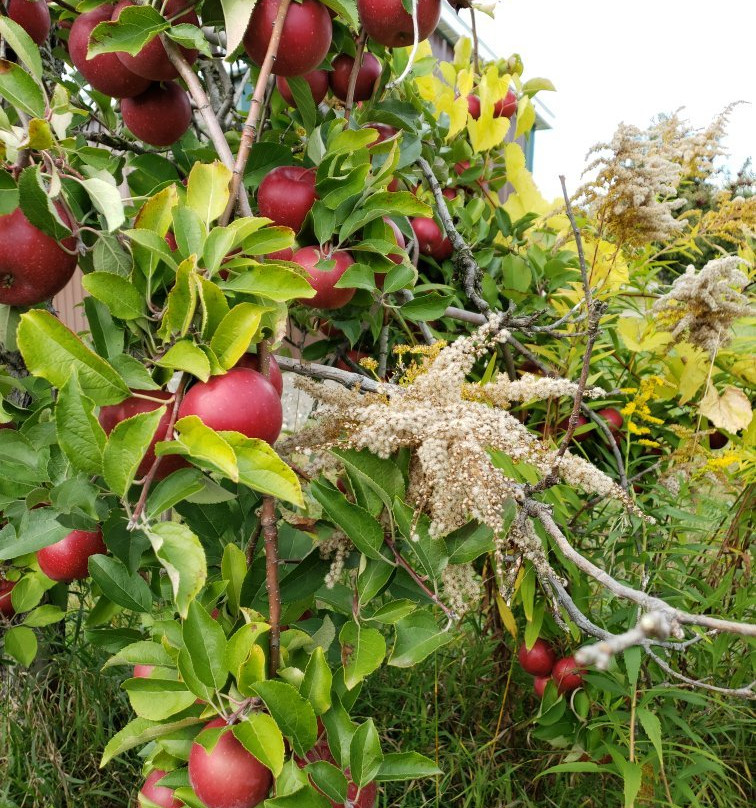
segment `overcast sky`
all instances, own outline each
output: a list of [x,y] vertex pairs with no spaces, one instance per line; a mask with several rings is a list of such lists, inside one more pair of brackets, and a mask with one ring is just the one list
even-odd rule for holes
[[[554,114],[553,131],[537,133],[534,177],[547,198],[560,195],[558,175],[564,173],[571,191],[578,185],[587,150],[596,142],[608,140],[621,120],[644,128],[653,116],[685,106],[683,113],[696,127],[705,126],[729,101],[748,101],[733,112],[726,144],[731,153],[727,164],[737,170],[748,156],[756,158],[756,63],[753,44],[756,31],[756,0],[582,0],[498,0],[495,21],[478,14],[484,38],[498,54],[520,53],[525,65],[524,77],[547,76],[556,85],[557,93],[542,93],[543,101]],[[470,13],[463,11],[460,16],[468,22]]]

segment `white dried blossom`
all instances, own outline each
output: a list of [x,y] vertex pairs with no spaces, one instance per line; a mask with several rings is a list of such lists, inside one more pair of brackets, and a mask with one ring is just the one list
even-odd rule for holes
[[318,548],[321,558],[325,560],[330,560],[331,564],[329,571],[325,578],[325,582],[326,588],[331,589],[338,583],[342,576],[346,560],[353,549],[352,543],[343,533],[336,531],[329,538],[318,541]]
[[454,565],[450,564],[444,569],[442,576],[445,599],[456,616],[460,617],[479,604],[482,597],[482,581],[471,564],[464,564]]
[[670,290],[655,302],[653,309],[658,316],[659,325],[672,333],[676,338],[684,336],[689,342],[712,353],[729,340],[729,331],[734,321],[738,318],[754,314],[747,297],[742,291],[748,283],[748,279],[742,268],[748,264],[737,256],[729,256],[709,261],[699,272],[691,265],[674,282]]

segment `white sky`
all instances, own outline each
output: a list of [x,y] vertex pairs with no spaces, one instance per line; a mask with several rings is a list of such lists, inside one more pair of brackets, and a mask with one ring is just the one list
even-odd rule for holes
[[[480,34],[500,56],[520,53],[524,63],[524,78],[541,76],[551,79],[558,92],[541,94],[544,102],[554,114],[553,130],[536,134],[535,179],[547,199],[561,195],[558,174],[564,173],[571,192],[578,186],[586,152],[596,142],[608,140],[621,120],[645,128],[653,116],[685,106],[682,115],[698,128],[704,126],[731,101],[748,101],[733,112],[725,144],[731,154],[725,164],[737,171],[748,156],[756,158],[756,63],[753,44],[756,31],[756,0],[511,0],[498,0],[495,21],[478,13]],[[459,16],[469,23],[469,12],[463,10]]]

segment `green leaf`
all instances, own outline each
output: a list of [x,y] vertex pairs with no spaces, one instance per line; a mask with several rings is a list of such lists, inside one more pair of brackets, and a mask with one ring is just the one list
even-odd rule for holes
[[88,475],[98,475],[102,473],[103,461],[103,452],[108,438],[94,414],[94,402],[82,394],[75,371],[60,390],[55,408],[55,415],[58,443],[74,468]]
[[264,702],[270,713],[284,735],[291,740],[296,754],[302,756],[315,744],[317,737],[317,727],[315,714],[311,705],[290,684],[279,681],[268,681],[255,684],[253,689]]
[[109,487],[121,497],[125,497],[134,480],[135,475],[143,459],[158,428],[161,419],[166,412],[166,407],[162,406],[152,411],[139,414],[123,420],[111,431],[103,455],[103,475]]
[[229,543],[224,549],[221,564],[221,571],[223,578],[227,583],[226,592],[229,607],[233,614],[237,614],[239,610],[242,585],[247,573],[247,563],[245,553],[235,544]]
[[26,626],[13,626],[5,631],[2,636],[4,641],[5,652],[10,656],[18,661],[22,665],[28,667],[36,657],[38,645],[36,636],[32,629]]
[[316,715],[321,715],[331,708],[331,688],[333,676],[330,668],[325,658],[325,653],[322,647],[318,646],[312,653],[305,670],[305,675],[299,689],[300,694],[310,702]]
[[225,209],[230,196],[229,185],[233,173],[219,161],[208,164],[196,162],[189,174],[187,185],[187,203],[207,226],[221,216]]
[[442,296],[435,292],[418,296],[404,303],[401,308],[401,314],[406,318],[413,321],[427,321],[437,319],[442,316],[450,304],[451,300],[450,296]]
[[59,241],[71,234],[70,228],[63,220],[47,189],[46,183],[41,174],[41,169],[38,164],[24,169],[18,181],[19,203],[25,215],[32,225]]
[[297,109],[302,117],[302,122],[307,133],[311,132],[315,125],[317,117],[317,109],[312,92],[311,88],[306,80],[300,76],[291,76],[286,78],[286,82],[293,98]]
[[350,748],[350,770],[353,781],[361,788],[374,779],[380,769],[383,759],[379,736],[372,719],[369,719],[357,728],[351,739]]
[[386,624],[395,624],[418,608],[418,604],[408,599],[401,599],[399,600],[391,601],[378,608],[371,614],[366,619],[372,620]]
[[178,503],[203,490],[205,485],[205,480],[198,469],[191,468],[178,470],[159,482],[150,492],[147,502],[146,510],[148,518],[155,518]]
[[284,739],[282,733],[274,719],[265,713],[249,713],[243,722],[233,727],[233,734],[250,754],[272,771],[275,777],[279,776],[283,768],[285,753]]
[[119,665],[151,665],[157,667],[174,667],[176,663],[161,644],[151,641],[139,641],[126,646],[108,659],[103,668]]
[[146,312],[144,300],[139,292],[130,279],[110,272],[98,271],[85,275],[82,279],[82,285],[92,296],[104,303],[115,317],[125,320],[134,320],[144,316]]
[[174,440],[156,443],[156,455],[178,454],[188,456],[202,464],[206,464],[221,471],[225,476],[234,481],[239,481],[239,472],[235,453],[230,444],[216,432],[203,424],[199,417],[193,415],[180,418],[174,428],[175,436]]
[[380,782],[404,781],[413,779],[437,776],[443,773],[432,760],[416,752],[406,752],[404,753],[389,753],[385,755],[375,779]]
[[212,52],[208,41],[201,30],[197,26],[187,23],[180,23],[171,27],[166,33],[169,38],[183,47],[193,49],[198,51],[208,58],[212,57]]
[[152,597],[148,583],[136,572],[130,573],[122,561],[114,557],[99,554],[89,557],[89,573],[106,597],[115,603],[127,609],[138,612],[150,612],[152,604]]
[[16,582],[11,594],[11,602],[17,614],[28,611],[38,605],[44,595],[45,591],[50,588],[48,583],[46,586],[46,577],[41,573],[31,573],[26,575]]
[[23,624],[30,627],[43,627],[59,621],[65,618],[66,612],[57,606],[46,604],[38,607],[26,614],[23,621]]
[[433,215],[431,208],[409,192],[380,192],[373,195],[347,218],[341,227],[338,240],[343,241],[369,222],[384,216],[391,216],[402,215],[410,217],[421,217],[428,218]]
[[174,370],[186,371],[205,382],[209,379],[211,368],[207,355],[191,339],[184,339],[177,342],[154,364]]
[[643,774],[643,768],[640,764],[622,760],[620,766],[623,779],[624,803],[624,808],[634,808],[636,804],[636,798],[642,786]]
[[108,231],[113,232],[122,226],[125,221],[124,203],[119,191],[115,184],[96,177],[85,179],[75,179],[85,189],[93,205],[105,218]]
[[311,485],[311,493],[320,504],[326,514],[336,525],[340,527],[357,548],[369,558],[377,560],[382,559],[381,550],[384,538],[384,533],[382,525],[364,509],[357,505],[348,501],[338,490],[315,480]]
[[406,546],[408,550],[417,559],[423,573],[434,580],[438,579],[448,562],[445,543],[430,536],[429,531],[430,519],[423,513],[417,519],[412,509],[404,503],[396,500],[393,511],[395,519],[401,533],[407,541]]
[[637,712],[637,716],[647,736],[654,746],[658,758],[661,765],[663,765],[663,756],[662,733],[661,723],[658,717],[643,707],[638,707]]
[[433,615],[426,611],[418,611],[400,620],[396,625],[396,638],[388,664],[395,667],[405,668],[413,666],[453,639],[453,633],[439,628]]
[[552,82],[549,79],[536,77],[525,82],[522,87],[522,93],[531,96],[540,91],[555,91],[556,89]]
[[147,534],[158,559],[166,571],[172,585],[176,608],[183,618],[187,617],[189,605],[204,586],[207,576],[207,564],[205,554],[198,537],[185,525],[172,522],[162,522],[151,527]]
[[162,338],[166,338],[175,333],[185,336],[193,320],[198,300],[198,293],[194,260],[187,259],[178,266],[175,283],[168,295],[165,314],[159,332]]
[[217,621],[213,619],[197,600],[193,600],[189,605],[187,617],[183,625],[182,636],[184,645],[190,656],[194,672],[201,682],[207,686],[219,690],[223,688],[228,677],[228,670],[225,665],[226,641],[225,633]]
[[625,650],[623,655],[629,683],[634,688],[637,684],[642,656],[642,650],[640,646],[634,646]]
[[318,792],[311,785],[307,784],[288,794],[270,799],[266,799],[264,803],[264,808],[332,808],[333,804],[329,799]]
[[95,243],[93,253],[93,264],[100,271],[118,275],[126,278],[130,276],[133,262],[130,254],[121,245],[118,239],[114,234],[106,233],[101,233]]
[[[18,207],[19,199],[19,193],[16,183],[8,172],[0,168],[0,216],[8,214],[12,212]],[[6,19],[0,16],[0,20]]]
[[240,293],[261,296],[279,302],[284,302],[295,299],[315,297],[316,292],[305,277],[301,274],[277,264],[259,266],[242,273],[226,282],[220,284],[223,289]]
[[348,780],[340,768],[325,760],[317,760],[307,764],[306,771],[315,786],[333,802],[342,805],[346,802],[348,793]]
[[100,767],[104,767],[110,760],[128,750],[184,728],[205,722],[207,720],[199,717],[188,717],[176,721],[160,723],[141,718],[136,718],[130,722],[110,740],[106,746],[101,760]]
[[366,628],[354,622],[348,622],[342,627],[339,637],[342,650],[341,654],[346,687],[351,690],[364,679],[380,667],[386,655],[386,642],[381,632],[376,629]]
[[99,405],[119,403],[131,393],[127,386],[111,365],[92,351],[71,331],[49,312],[41,310],[33,310],[22,314],[17,334],[18,345],[27,367],[32,374],[44,378],[56,387],[62,388],[75,368],[82,392]]
[[24,554],[31,553],[60,541],[70,532],[70,528],[65,527],[57,521],[57,513],[50,508],[42,508],[29,511],[23,516],[18,535],[12,525],[6,525],[0,532],[0,561],[14,558]]
[[360,606],[366,604],[382,591],[394,573],[395,569],[393,565],[382,560],[365,559],[364,563],[361,567],[357,583]]
[[300,483],[295,473],[276,453],[266,442],[258,439],[248,438],[238,433],[224,431],[223,435],[235,452],[238,465],[239,482],[258,492],[271,495],[299,507],[305,507]]
[[91,33],[87,57],[90,59],[103,53],[124,52],[136,56],[155,36],[171,27],[155,8],[148,6],[129,6],[122,10],[117,21],[99,23]]
[[29,73],[40,83],[43,72],[42,62],[39,49],[23,27],[7,16],[0,16],[0,39],[5,39],[15,53],[25,65]]
[[335,449],[331,451],[342,461],[350,476],[355,475],[360,481],[365,483],[377,493],[387,508],[392,508],[395,497],[403,498],[405,491],[404,478],[400,469],[392,460],[378,457],[367,450],[358,451],[354,450]]
[[210,347],[217,357],[220,364],[226,371],[233,368],[248,349],[253,338],[258,330],[265,309],[252,303],[240,303],[233,307],[219,324],[210,342]]
[[35,118],[44,118],[46,105],[46,100],[42,90],[33,77],[20,66],[5,59],[0,59],[0,97],[4,98],[13,106],[19,110]]
[[127,693],[132,707],[139,717],[153,721],[162,721],[185,710],[196,702],[195,694],[189,691],[185,683],[170,679],[162,679],[151,677],[141,677],[127,680],[123,686]]

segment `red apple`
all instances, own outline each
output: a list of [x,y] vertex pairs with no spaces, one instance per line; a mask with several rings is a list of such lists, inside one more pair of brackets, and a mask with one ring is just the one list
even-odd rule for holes
[[173,253],[178,247],[175,235],[172,231],[168,231],[164,238],[169,247]]
[[[269,367],[269,380],[277,392],[280,398],[283,391],[283,379],[282,374],[275,357],[271,356]],[[259,372],[259,355],[246,353],[237,363],[236,367],[245,367]]]
[[723,448],[730,441],[727,435],[720,431],[717,431],[709,435],[709,446],[711,450],[715,451]]
[[[163,405],[159,402],[164,402],[173,398],[172,394],[162,390],[137,390],[133,392],[148,396],[159,401],[151,401],[134,396],[128,398],[118,404],[103,406],[100,411],[99,421],[106,434],[110,434],[117,424],[124,420],[143,413],[151,412]],[[154,449],[157,442],[169,440],[168,429],[171,417],[171,407],[168,406],[165,413],[160,420],[155,434],[136,472],[136,479],[143,478],[149,471],[156,458]],[[187,466],[186,462],[182,457],[175,455],[167,455],[162,458],[155,475],[158,480],[163,479],[176,470]]]
[[[117,55],[123,65],[133,73],[153,81],[165,81],[177,78],[179,73],[170,61],[159,36],[154,38],[134,56],[121,51]],[[190,0],[167,0],[162,10],[163,15],[174,25],[183,24],[199,25],[199,20]],[[112,20],[117,20],[125,7],[135,5],[134,0],[120,0],[113,11]],[[190,64],[194,63],[199,55],[197,50],[179,46],[181,53]]]
[[[77,263],[76,247],[78,242],[73,235],[59,243],[30,223],[19,207],[11,213],[0,216],[0,303],[12,306],[28,306],[40,303],[52,297],[65,287],[74,273]],[[58,203],[56,207],[62,220],[69,226],[73,224],[62,206]]]
[[[327,55],[332,39],[332,23],[327,8],[316,0],[304,0],[289,6],[283,28],[277,57],[273,66],[273,73],[282,76],[299,76],[309,73],[319,67]],[[280,0],[257,0],[243,41],[246,52],[254,63],[262,65],[267,51],[278,10]]]
[[370,146],[372,147],[393,137],[397,134],[399,130],[392,126],[385,124],[373,122],[364,125],[364,128],[371,128],[378,132],[378,139]]
[[451,242],[433,218],[416,217],[411,219],[410,223],[418,241],[420,254],[432,257],[439,262],[451,257],[453,250]]
[[[302,76],[301,76],[309,85],[316,105],[320,103],[326,96],[329,86],[329,75],[327,71],[323,70],[314,70]],[[284,77],[278,76],[276,80],[277,89],[289,106],[293,107],[296,106],[295,101],[287,81]]]
[[400,186],[398,178],[393,178],[387,186],[387,191],[392,192],[396,192],[400,190]]
[[511,118],[515,113],[517,109],[517,98],[513,90],[510,89],[502,100],[501,99],[494,104],[494,109],[493,118],[504,117]]
[[[358,0],[357,6],[364,30],[376,41],[388,47],[399,47],[412,46],[414,39],[412,16],[407,13],[401,0]],[[417,15],[419,42],[427,39],[433,32],[438,24],[441,12],[441,0],[417,0]]]
[[139,794],[162,808],[182,808],[183,802],[174,797],[174,789],[158,785],[158,781],[162,779],[166,774],[164,770],[154,769],[148,776]]
[[[273,779],[270,770],[249,753],[234,736],[230,728],[220,736],[212,751],[208,752],[198,742],[193,744],[189,755],[188,770],[190,782],[198,798],[209,808],[254,808],[265,799],[271,787]],[[205,729],[225,726],[225,720],[220,717],[209,722]]]
[[579,688],[583,681],[581,673],[585,672],[578,667],[573,656],[570,656],[556,661],[552,670],[551,676],[557,686],[559,693],[565,693]]
[[481,112],[481,102],[478,96],[470,93],[467,97],[468,114],[475,120],[479,119]]
[[258,188],[257,201],[260,215],[271,219],[276,225],[289,227],[296,232],[300,230],[307,215],[318,197],[315,187],[316,177],[315,169],[309,169],[298,166],[280,166],[270,171],[263,179]]
[[[369,358],[371,354],[364,352],[351,349],[346,352],[346,356],[355,364],[359,365],[361,360],[365,358]],[[353,367],[350,366],[341,356],[336,362],[335,366],[340,369],[350,372],[355,372]]]
[[154,84],[145,92],[133,98],[124,98],[121,104],[121,112],[124,124],[136,137],[148,144],[157,147],[170,146],[182,137],[189,127],[192,119],[192,109],[187,93],[177,84],[173,82],[162,84]]
[[133,675],[134,678],[149,678],[154,670],[155,666],[147,664],[138,664],[134,666]]
[[5,579],[0,579],[0,614],[8,618],[14,617],[15,612],[11,600],[11,593],[16,583]]
[[461,175],[471,167],[471,162],[466,160],[464,161],[459,161],[454,165],[454,169],[457,175]]
[[[379,60],[370,52],[364,52],[362,64],[358,72],[354,92],[354,101],[364,101],[372,97],[376,83],[382,73],[382,66]],[[329,75],[331,90],[336,97],[343,101],[347,100],[350,77],[356,60],[347,54],[341,54],[334,59],[332,63],[333,70]]]
[[209,381],[195,383],[184,396],[178,411],[178,419],[192,415],[198,416],[206,426],[218,431],[237,431],[250,438],[257,438],[273,444],[280,434],[283,418],[281,400],[273,384],[258,372],[247,367],[238,367],[230,369],[226,374],[212,377]]
[[534,679],[534,690],[538,697],[542,699],[544,695],[546,687],[551,678],[550,676],[536,676]]
[[524,671],[534,676],[544,677],[550,675],[556,659],[556,655],[552,647],[542,639],[537,639],[530,650],[524,642],[518,650],[518,658],[520,665]]
[[264,256],[264,260],[273,260],[292,261],[294,253],[294,249],[290,247],[270,253]]
[[92,87],[102,93],[117,98],[132,97],[143,93],[150,86],[150,80],[133,72],[127,68],[115,53],[100,54],[91,59],[87,59],[87,51],[92,30],[100,23],[111,20],[114,9],[113,5],[103,5],[78,16],[71,26],[68,42],[68,49],[73,64]]
[[93,531],[73,530],[60,541],[37,552],[37,559],[42,572],[53,580],[68,583],[88,577],[88,560],[90,556],[108,552],[103,540],[101,531]]
[[31,2],[27,0],[9,0],[7,7],[7,16],[21,26],[35,43],[39,46],[45,42],[49,34],[51,25],[51,19],[46,0],[35,0]]
[[[581,442],[589,438],[590,434],[589,432],[584,432],[580,434],[573,434],[573,440],[577,442]],[[577,421],[576,430],[585,425],[588,424],[588,419],[581,414],[578,414]],[[569,417],[562,420],[557,426],[558,429],[562,431],[566,431],[569,423]]]
[[605,420],[611,432],[615,434],[619,432],[622,428],[624,421],[623,417],[619,411],[615,408],[604,408],[606,409],[599,410],[597,414]]
[[[356,292],[355,288],[336,288],[335,285],[344,273],[355,262],[349,252],[337,251],[325,256],[317,247],[306,247],[295,252],[293,260],[307,271],[310,284],[316,291],[316,295],[312,298],[299,300],[302,304],[316,308],[329,309],[336,309],[348,304]],[[317,269],[316,264],[323,259],[335,261],[335,267],[330,270]]]
[[459,193],[459,189],[456,187],[446,187],[442,189],[442,195],[448,200],[452,200],[456,198]]

